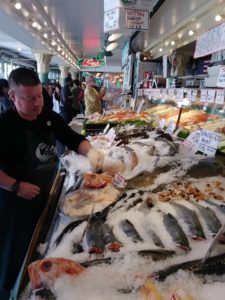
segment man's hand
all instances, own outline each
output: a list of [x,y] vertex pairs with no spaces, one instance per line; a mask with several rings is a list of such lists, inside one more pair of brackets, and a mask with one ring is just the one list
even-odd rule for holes
[[28,200],[32,200],[34,198],[39,195],[40,191],[40,188],[38,186],[31,184],[27,182],[20,182],[20,187],[17,193],[17,196],[21,197]]
[[101,168],[103,160],[103,155],[100,151],[94,150],[96,149],[91,148],[88,153],[87,156],[94,171],[95,171]]

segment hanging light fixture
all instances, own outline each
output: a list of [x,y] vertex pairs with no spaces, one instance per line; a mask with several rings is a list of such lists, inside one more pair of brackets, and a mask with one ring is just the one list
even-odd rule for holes
[[111,51],[115,49],[118,45],[118,43],[117,42],[113,42],[111,43],[106,47],[106,51]]
[[108,39],[109,42],[112,42],[120,38],[121,36],[122,38],[122,33],[115,33],[111,35],[110,35]]

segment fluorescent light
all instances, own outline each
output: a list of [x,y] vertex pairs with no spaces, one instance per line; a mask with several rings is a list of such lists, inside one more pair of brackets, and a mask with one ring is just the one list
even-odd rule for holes
[[46,33],[44,33],[43,36],[46,40],[48,38],[48,34]]
[[106,51],[111,51],[117,47],[118,45],[118,43],[117,42],[113,42],[111,43],[106,47]]
[[171,45],[174,46],[175,45],[175,41],[171,41]]
[[38,26],[37,22],[34,21],[32,24],[32,27],[36,28]]
[[190,35],[188,36],[193,36],[194,35],[194,31],[193,30],[189,30],[188,34]]
[[110,35],[108,39],[109,43],[110,42],[114,41],[120,38],[121,36],[122,38],[122,33],[115,33],[111,35]]
[[215,21],[219,22],[220,20],[221,22],[222,18],[220,15],[216,15],[215,17]]
[[159,52],[163,52],[163,49],[161,48],[159,48]]
[[19,51],[23,50],[19,47],[16,49]]
[[165,44],[165,46],[168,46],[169,45],[169,41],[166,41]]
[[22,6],[20,2],[16,2],[14,6],[17,10],[20,10]]

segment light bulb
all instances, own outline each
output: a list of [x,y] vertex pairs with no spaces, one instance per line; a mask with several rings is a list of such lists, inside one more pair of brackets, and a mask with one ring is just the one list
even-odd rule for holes
[[174,46],[175,45],[175,41],[171,41],[171,45]]
[[159,48],[159,52],[163,52],[163,49],[161,48]]
[[194,35],[194,31],[193,30],[189,30],[188,34],[190,35],[188,36],[193,36]]
[[32,27],[36,28],[38,26],[37,22],[34,21],[32,24]]
[[16,2],[14,6],[17,10],[20,10],[22,6],[20,2]]
[[220,20],[221,22],[222,17],[220,15],[216,15],[215,17],[215,21],[219,22]]
[[48,34],[46,33],[45,32],[43,36],[46,40],[48,38]]

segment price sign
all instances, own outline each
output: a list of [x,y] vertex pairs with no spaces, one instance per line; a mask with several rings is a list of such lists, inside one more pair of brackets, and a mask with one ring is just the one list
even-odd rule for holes
[[225,92],[224,90],[217,90],[216,96],[215,103],[223,105],[224,104]]
[[121,174],[116,173],[113,180],[113,185],[118,188],[124,188],[126,186],[126,182],[125,178],[120,175]]
[[214,157],[217,149],[218,148],[218,144],[221,138],[221,135],[219,134],[218,133],[203,129],[202,131],[201,129],[201,139],[198,150],[211,157]]
[[174,89],[169,89],[168,98],[171,100],[173,100],[174,96]]
[[120,12],[119,8],[115,8],[108,11],[105,11],[104,16],[104,32],[107,32],[117,30],[119,29],[120,13]]
[[192,102],[196,101],[196,99],[198,91],[197,90],[193,90],[192,93],[191,100]]
[[166,119],[160,119],[159,122],[159,127],[160,129],[164,129],[164,128],[166,125]]
[[216,90],[208,90],[207,98],[207,102],[210,103],[214,103],[215,99]]
[[176,92],[177,92],[176,96],[176,100],[179,102],[182,102],[184,98],[184,89],[177,89]]
[[162,100],[166,100],[167,98],[167,89],[162,89],[162,95],[161,96]]
[[170,134],[171,135],[172,135],[176,127],[176,123],[175,125],[174,121],[171,120],[168,125],[166,131],[166,133]]
[[155,95],[156,99],[159,99],[161,94],[161,90],[160,89],[156,89],[155,91]]
[[219,76],[217,82],[217,86],[220,87],[225,87],[225,66],[224,66],[220,68],[220,71]]
[[192,90],[189,90],[188,88],[187,93],[187,100],[192,101]]
[[197,131],[192,133],[184,140],[184,142],[182,144],[185,148],[193,154],[195,154],[198,150],[200,142],[201,136],[201,131]]
[[202,102],[206,102],[207,100],[207,98],[208,90],[204,89],[202,90],[201,91],[200,101]]
[[106,136],[110,141],[111,145],[113,143],[116,136],[115,129],[113,128],[111,128],[106,135]]

